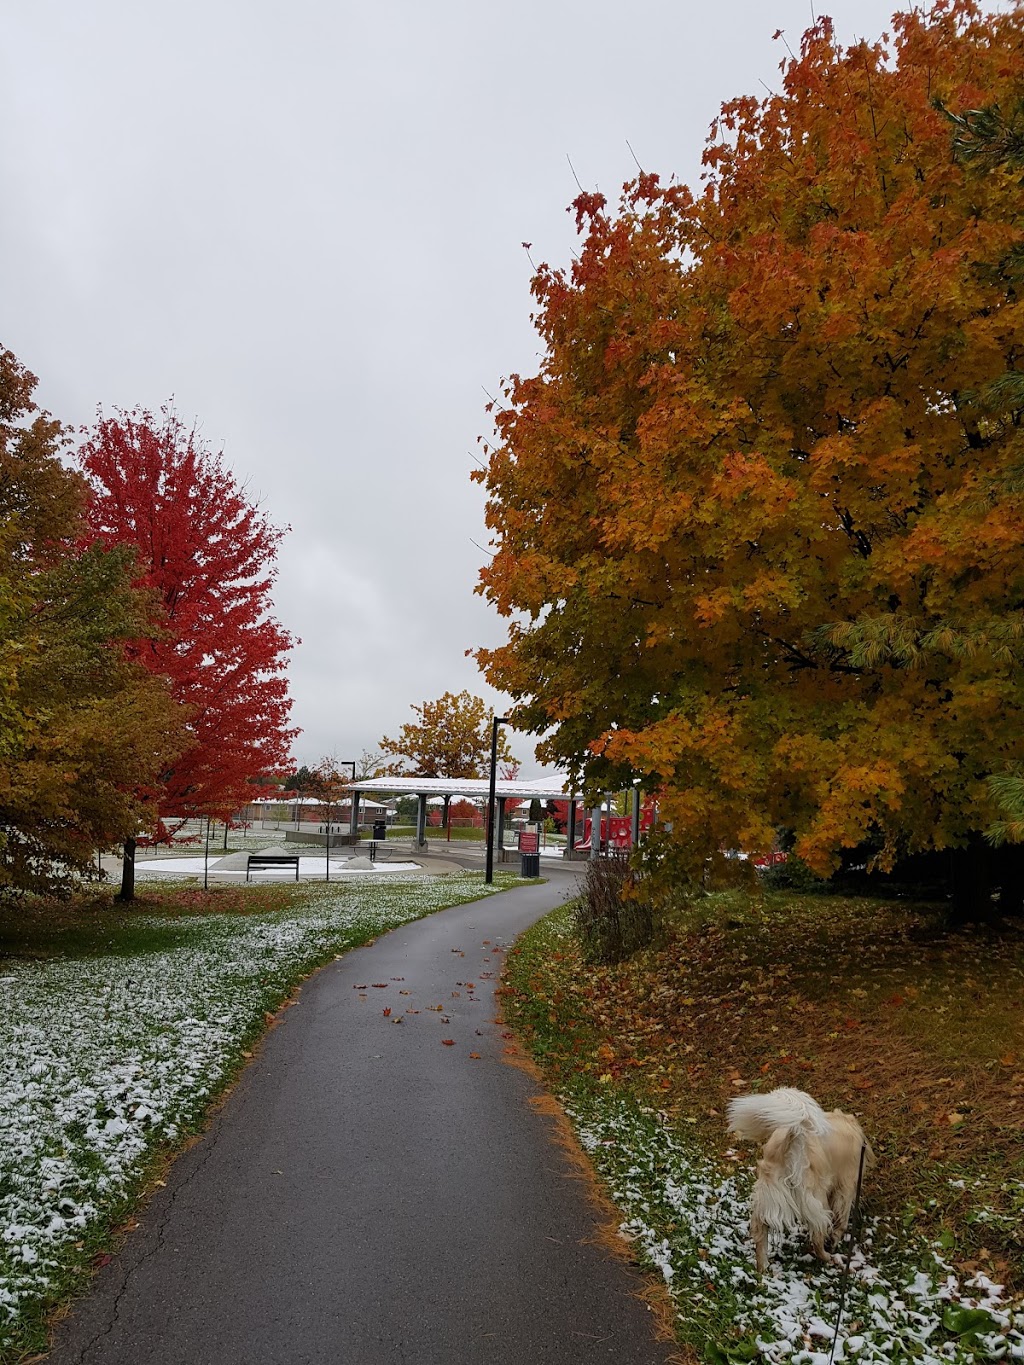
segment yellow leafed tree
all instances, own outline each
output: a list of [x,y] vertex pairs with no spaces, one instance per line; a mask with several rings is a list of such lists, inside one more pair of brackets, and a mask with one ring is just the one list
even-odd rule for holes
[[818,21],[784,69],[781,94],[727,103],[705,149],[705,183],[698,193],[646,174],[627,186],[616,210],[594,193],[575,201],[582,248],[570,271],[541,266],[532,282],[545,355],[538,375],[509,379],[484,480],[496,552],[480,588],[510,622],[508,643],[479,653],[487,679],[517,699],[516,723],[546,736],[541,750],[603,788],[638,774],[659,791],[682,859],[692,873],[719,847],[767,848],[779,826],[795,831],[797,851],[818,871],[829,872],[844,850],[870,840],[883,867],[905,852],[970,844],[995,815],[989,775],[1024,756],[1024,600],[1022,386],[997,382],[1022,364],[1024,315],[1019,286],[1024,237],[1019,167],[997,160],[982,173],[957,151],[951,112],[1018,104],[1024,84],[1024,11],[986,15],[967,0],[895,17],[893,41],[839,47],[828,20]]

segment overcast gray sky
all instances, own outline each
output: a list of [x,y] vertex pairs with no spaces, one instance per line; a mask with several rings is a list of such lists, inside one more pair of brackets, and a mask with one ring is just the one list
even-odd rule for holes
[[[290,667],[299,760],[354,757],[410,718],[409,705],[466,687],[494,700],[464,650],[503,638],[502,623],[473,591],[484,541],[482,491],[469,480],[478,435],[490,431],[483,405],[504,374],[536,369],[524,239],[536,260],[566,263],[574,238],[566,207],[576,192],[567,156],[583,184],[613,196],[635,170],[627,139],[645,168],[695,182],[708,125],[724,99],[778,85],[779,27],[795,49],[812,15],[809,0],[632,0],[520,0],[515,4],[233,0],[9,0],[2,8],[0,257],[6,274],[1,341],[40,377],[39,401],[68,423],[91,422],[97,405],[159,407],[170,395],[280,524],[290,524],[275,594],[277,616],[302,639]],[[820,0],[844,40],[878,36],[896,5],[889,0]],[[529,740],[518,741],[525,777],[538,772]]]

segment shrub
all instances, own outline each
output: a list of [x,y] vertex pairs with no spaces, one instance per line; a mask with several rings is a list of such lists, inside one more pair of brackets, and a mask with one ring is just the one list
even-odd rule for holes
[[786,861],[765,869],[761,876],[763,885],[769,890],[788,890],[816,894],[824,894],[834,889],[828,881],[817,876],[805,862],[791,852]]
[[640,880],[625,855],[611,855],[589,861],[575,912],[576,926],[587,962],[607,964],[620,961],[651,942],[654,935],[654,916],[651,901],[641,891]]

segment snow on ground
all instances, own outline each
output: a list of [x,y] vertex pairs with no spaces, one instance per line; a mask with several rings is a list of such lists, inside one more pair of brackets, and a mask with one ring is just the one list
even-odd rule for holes
[[[136,862],[136,877],[156,876],[203,877],[205,860],[201,857],[166,857]],[[382,874],[401,873],[420,873],[424,870],[419,863],[391,861],[378,863],[371,868],[347,869],[347,860],[331,857],[330,875],[372,877]],[[299,872],[301,877],[325,879],[325,857],[304,854],[299,856]],[[294,867],[259,867],[250,874],[250,880],[295,880]],[[212,858],[209,863],[209,875],[218,879],[226,877],[246,881],[246,869],[220,869]]]
[[0,963],[0,1354],[15,1336],[19,1315],[30,1310],[76,1261],[90,1254],[83,1242],[121,1196],[132,1191],[155,1144],[175,1141],[200,1115],[260,1023],[265,1009],[274,1009],[294,982],[328,956],[430,911],[474,899],[504,887],[485,887],[479,872],[390,881],[309,886],[300,903],[276,913],[139,919],[154,930],[155,951],[106,955],[42,960],[10,959]]
[[[791,1365],[828,1365],[837,1316],[840,1271],[817,1263],[799,1240],[776,1248],[770,1274],[757,1279],[748,1232],[751,1172],[723,1173],[715,1163],[686,1149],[653,1111],[640,1110],[617,1096],[598,1094],[591,1099],[565,1100],[581,1139],[626,1216],[621,1230],[665,1279],[681,1317],[698,1320],[729,1302],[731,1316],[766,1361]],[[1001,1287],[980,1274],[963,1280],[935,1248],[894,1235],[877,1221],[866,1220],[854,1259],[834,1361],[889,1362],[898,1359],[933,1365],[988,1359],[1024,1360],[1024,1306],[1007,1304]]]

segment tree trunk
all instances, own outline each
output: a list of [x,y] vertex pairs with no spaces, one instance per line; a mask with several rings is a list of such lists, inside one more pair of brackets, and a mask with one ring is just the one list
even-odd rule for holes
[[981,834],[970,835],[967,847],[952,850],[952,915],[955,923],[990,921],[998,912],[992,898],[992,852]]
[[121,888],[117,898],[121,903],[133,903],[135,894],[135,864],[136,842],[135,838],[125,839],[124,848]]
[[1000,893],[998,906],[1000,915],[1020,916],[1024,911],[1024,844],[1005,844],[998,849],[994,855],[997,865],[999,889]]

